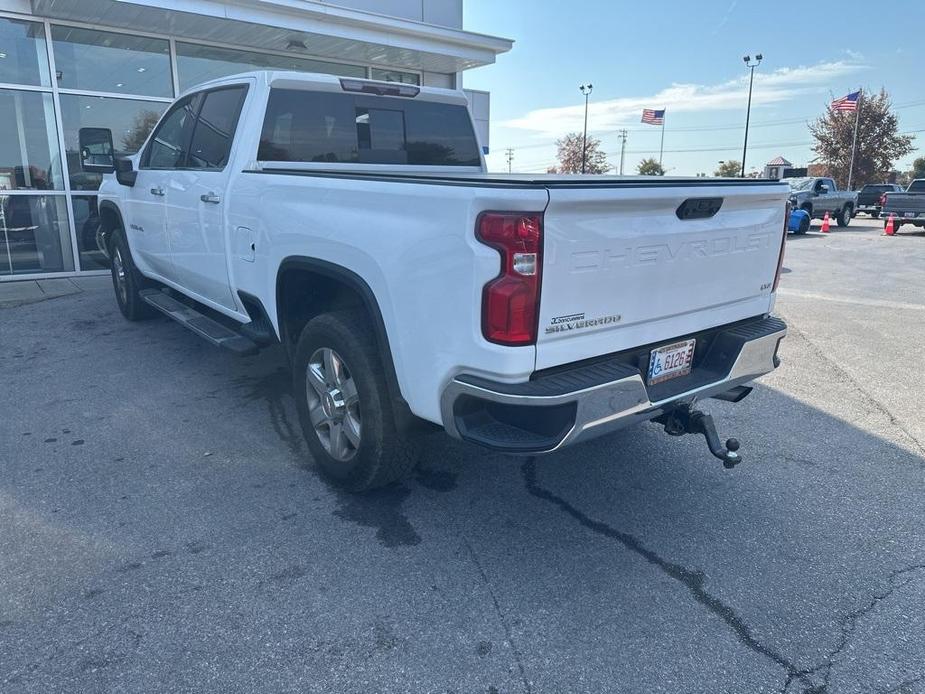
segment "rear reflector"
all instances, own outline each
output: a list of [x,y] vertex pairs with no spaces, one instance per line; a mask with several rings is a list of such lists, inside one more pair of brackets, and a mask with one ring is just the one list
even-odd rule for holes
[[487,340],[498,344],[514,346],[536,344],[542,261],[542,214],[484,212],[479,216],[476,226],[476,235],[479,241],[498,250],[501,256],[501,270],[499,275],[484,286],[482,301],[482,332]]

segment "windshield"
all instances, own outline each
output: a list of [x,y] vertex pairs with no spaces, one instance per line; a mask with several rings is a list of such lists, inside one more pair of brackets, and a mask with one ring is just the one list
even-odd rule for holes
[[790,179],[782,179],[786,182],[790,184],[792,190],[797,191],[810,189],[815,178],[792,178]]
[[916,179],[907,187],[907,192],[925,192],[925,179]]

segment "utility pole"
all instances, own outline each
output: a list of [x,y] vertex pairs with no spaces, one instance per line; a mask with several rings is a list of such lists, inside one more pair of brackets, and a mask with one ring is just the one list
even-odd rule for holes
[[619,136],[621,140],[621,151],[620,160],[619,175],[623,176],[624,172],[625,151],[627,138],[627,129],[622,129]]
[[584,124],[584,129],[582,147],[582,160],[581,173],[585,175],[586,171],[587,132],[588,110],[588,103],[590,95],[593,89],[593,85],[589,83],[580,85],[580,91],[585,97]]
[[506,159],[508,166],[508,172],[511,173],[512,171],[512,164],[514,157],[514,148],[508,148],[505,150],[506,154]]
[[752,63],[749,54],[743,57],[746,66],[750,68],[750,74],[747,111],[741,170],[741,177],[745,178],[746,156],[751,104],[754,73],[755,68],[759,65],[763,58],[762,54],[758,53],[755,57],[756,62]]

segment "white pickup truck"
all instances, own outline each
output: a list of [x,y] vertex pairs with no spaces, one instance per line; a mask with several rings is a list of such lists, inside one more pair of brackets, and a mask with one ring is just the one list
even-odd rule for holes
[[207,83],[183,95],[169,108],[137,155],[113,161],[109,132],[81,131],[81,158],[86,170],[110,172],[100,189],[101,241],[110,255],[115,295],[124,317],[136,321],[159,310],[217,345],[245,354],[281,342],[292,363],[295,400],[310,453],[329,478],[354,491],[380,486],[406,475],[416,462],[417,439],[435,424],[458,438],[500,451],[531,455],[551,452],[634,423],[655,420],[670,434],[703,433],[713,454],[729,468],[739,461],[737,440],[719,441],[711,418],[693,406],[709,396],[737,402],[751,390],[743,384],[776,368],[786,324],[771,315],[782,261],[790,187],[775,181],[654,177],[488,175],[462,92],[289,72],[254,72]]

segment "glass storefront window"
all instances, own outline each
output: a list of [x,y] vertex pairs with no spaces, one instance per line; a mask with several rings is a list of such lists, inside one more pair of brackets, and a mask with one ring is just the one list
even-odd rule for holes
[[39,190],[62,189],[63,183],[52,96],[45,93],[28,91],[0,89],[0,190],[35,189]]
[[72,190],[97,190],[103,177],[96,173],[81,172],[79,153],[79,129],[87,127],[101,127],[111,129],[116,156],[124,156],[136,153],[169,104],[165,103],[130,99],[59,94],[63,125],[67,167]]
[[169,44],[166,40],[73,27],[53,25],[51,29],[52,42],[55,58],[57,83],[60,88],[113,93],[168,97],[173,95],[169,49]]
[[0,275],[11,275],[33,273],[48,273],[74,270],[73,258],[67,219],[65,195],[0,195]]
[[100,226],[100,218],[97,197],[93,195],[73,195],[72,200],[72,208],[75,226],[79,257],[80,269],[84,271],[108,269],[109,265],[98,245],[96,236]]
[[389,82],[397,82],[416,85],[420,85],[420,78],[418,74],[405,72],[396,70],[376,68],[371,68],[371,79]]
[[0,83],[10,83],[49,87],[50,83],[44,28],[41,23],[9,19],[0,17]]
[[178,76],[181,90],[185,90],[203,82],[248,71],[265,69],[288,70],[303,72],[314,72],[361,78],[367,76],[365,67],[290,56],[276,55],[176,42]]

